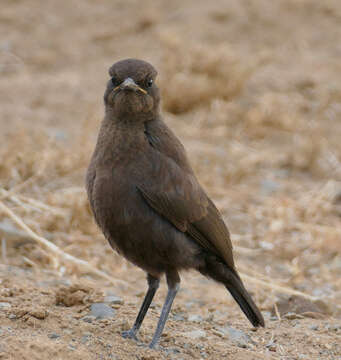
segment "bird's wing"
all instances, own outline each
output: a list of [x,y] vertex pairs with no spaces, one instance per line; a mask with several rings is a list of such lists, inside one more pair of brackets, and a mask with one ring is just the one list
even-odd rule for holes
[[228,230],[218,210],[202,189],[194,174],[183,169],[173,159],[163,152],[158,151],[158,147],[152,146],[155,148],[153,161],[154,165],[152,174],[154,179],[162,179],[162,181],[146,181],[138,185],[138,188],[146,202],[157,212],[169,221],[179,230],[189,235],[206,250],[215,254],[224,260],[228,266],[234,268],[234,263],[232,253],[232,246]]

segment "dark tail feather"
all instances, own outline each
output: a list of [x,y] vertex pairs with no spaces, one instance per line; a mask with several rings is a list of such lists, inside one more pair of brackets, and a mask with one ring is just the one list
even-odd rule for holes
[[230,270],[231,271],[231,275],[228,282],[224,282],[225,286],[231,294],[253,326],[257,327],[260,326],[264,327],[265,323],[264,324],[264,319],[262,315],[249,294],[245,288],[241,280],[237,274]]
[[253,301],[251,297],[245,288],[236,270],[232,269],[224,263],[222,261],[218,261],[216,257],[211,256],[206,258],[206,267],[198,269],[203,275],[208,276],[221,283],[223,283],[249,320],[255,327],[262,326],[264,327],[264,319],[261,313]]

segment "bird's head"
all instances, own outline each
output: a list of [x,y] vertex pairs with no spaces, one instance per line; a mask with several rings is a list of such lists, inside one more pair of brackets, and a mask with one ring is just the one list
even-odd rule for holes
[[104,97],[106,111],[111,113],[118,119],[137,119],[141,121],[145,121],[151,118],[157,114],[159,110],[159,106],[160,98],[159,91],[155,83],[157,72],[152,65],[144,61],[136,59],[126,59],[115,63],[109,70],[109,74],[111,78],[108,82]]

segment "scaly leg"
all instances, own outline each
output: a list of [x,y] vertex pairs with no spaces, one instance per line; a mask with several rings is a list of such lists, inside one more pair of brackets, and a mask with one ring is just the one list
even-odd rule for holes
[[152,275],[148,274],[147,278],[148,284],[148,290],[145,297],[133,326],[130,330],[126,331],[125,330],[122,334],[123,337],[138,340],[136,335],[142,323],[151,303],[156,292],[159,286],[160,279],[159,281],[159,279],[152,276]]
[[173,270],[166,273],[167,280],[168,286],[168,291],[165,302],[163,306],[161,314],[158,322],[157,327],[152,340],[149,346],[150,348],[154,348],[157,343],[158,343],[160,338],[166,322],[174,299],[179,289],[180,283],[180,278],[176,270]]

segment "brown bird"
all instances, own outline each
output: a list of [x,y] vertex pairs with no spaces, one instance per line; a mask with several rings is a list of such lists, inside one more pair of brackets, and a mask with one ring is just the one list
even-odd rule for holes
[[127,59],[115,63],[109,70],[110,77],[104,97],[105,109],[105,116],[101,126],[96,146],[86,175],[86,186],[91,207],[96,221],[113,248],[131,262],[147,272],[148,290],[132,329],[123,333],[123,337],[135,338],[158,287],[161,275],[165,273],[168,285],[168,291],[154,336],[149,346],[152,348],[158,343],[180,283],[179,271],[187,269],[195,269],[204,275],[224,285],[236,301],[251,323],[255,326],[264,326],[264,320],[260,312],[245,288],[235,268],[229,232],[220,213],[200,185],[188,161],[184,147],[163,121],[160,114],[160,94],[155,82],[157,73],[153,66],[143,60]]

